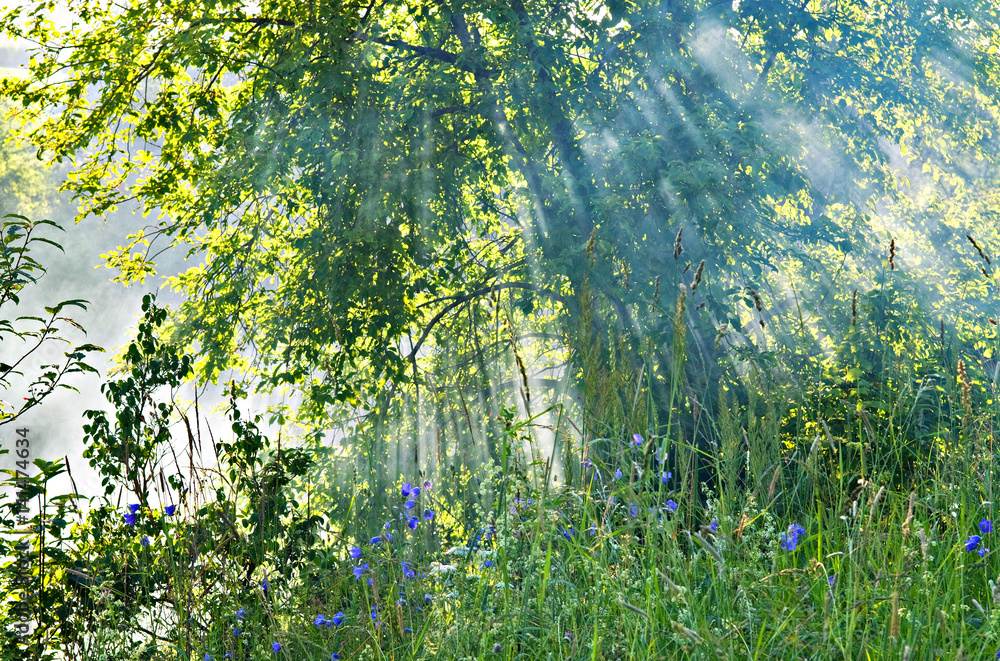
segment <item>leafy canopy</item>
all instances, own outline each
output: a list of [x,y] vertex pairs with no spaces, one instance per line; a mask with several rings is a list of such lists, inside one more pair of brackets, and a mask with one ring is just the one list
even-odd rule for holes
[[[186,247],[203,261],[170,282],[187,297],[176,316],[176,335],[198,350],[204,378],[232,366],[303,391],[319,410],[336,401],[359,403],[416,375],[415,359],[435,345],[435,327],[499,291],[520,292],[525,311],[540,303],[558,310],[565,332],[575,332],[582,318],[652,342],[661,383],[671,364],[663,352],[674,327],[672,306],[659,307],[656,296],[690,280],[701,259],[705,276],[690,322],[711,334],[720,322],[744,328],[731,303],[756,304],[746,291],[763,291],[775,269],[815,271],[817,295],[830,288],[848,254],[860,270],[880,264],[882,248],[870,220],[875,199],[900,195],[899,163],[922,163],[944,182],[968,182],[996,154],[998,13],[989,2],[882,1],[709,3],[687,0],[592,3],[274,1],[126,2],[68,1],[76,22],[61,28],[46,17],[54,2],[18,3],[1,21],[6,33],[37,43],[28,77],[4,83],[23,118],[38,122],[30,137],[54,160],[79,159],[66,185],[84,201],[80,214],[101,213],[134,198],[159,217],[106,257],[126,282],[152,274],[155,241]],[[577,297],[586,282],[601,303],[594,318]],[[769,305],[789,302],[771,291]]]

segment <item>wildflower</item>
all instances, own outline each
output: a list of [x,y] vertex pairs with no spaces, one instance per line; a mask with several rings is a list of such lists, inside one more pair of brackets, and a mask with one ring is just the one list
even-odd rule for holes
[[137,513],[141,506],[140,504],[131,504],[130,503],[129,508],[132,514],[133,514]]
[[487,560],[482,563],[482,567],[484,568],[488,568],[492,567],[494,563],[493,562],[492,560]]
[[797,547],[798,539],[806,530],[797,524],[791,524],[788,528],[786,533],[783,533],[780,542],[780,546],[783,550],[790,551],[794,551]]
[[345,615],[341,612],[338,611],[332,619],[331,622],[335,627],[339,627],[345,620]]
[[336,653],[332,653],[330,659],[332,660],[330,661],[335,661],[339,660],[340,656]]
[[567,528],[569,529],[564,528],[562,532],[562,535],[568,540],[572,541],[573,535],[573,531],[572,527]]
[[272,642],[272,649],[274,653],[277,653],[281,648],[281,646],[279,642],[275,641],[276,642]]
[[406,562],[401,563],[404,576],[407,578],[415,578],[415,573],[410,566],[410,563]]
[[[496,644],[493,649],[493,653],[499,654],[502,650],[502,648],[500,644]],[[1000,652],[998,652],[998,659],[1000,659]]]
[[588,458],[583,459],[583,465],[587,468],[592,468],[594,465],[592,461]]
[[377,619],[377,615],[378,615],[376,606],[374,604],[371,608],[371,618],[373,621]]
[[262,581],[262,590],[266,593],[269,588],[269,583],[268,581],[265,577]]
[[143,535],[141,539],[141,544],[143,547],[147,547],[150,545],[150,541],[148,537],[149,536]]
[[382,542],[380,535],[375,537],[370,538],[370,544],[374,546]]
[[615,474],[615,479],[617,480],[621,480],[623,476],[623,474],[620,468],[620,467],[616,469]]
[[412,517],[407,520],[407,526],[412,530],[416,530],[420,519],[414,518],[416,517]]
[[364,563],[363,565],[352,568],[352,572],[358,581],[364,573],[369,569],[369,563]]
[[713,518],[712,522],[710,523],[709,527],[712,532],[716,532],[717,531],[718,523],[717,518]]
[[629,514],[634,518],[638,516],[638,509],[635,503],[630,503]]
[[983,520],[979,522],[979,529],[983,534],[987,534],[992,532],[992,522],[989,520],[984,518]]
[[426,509],[424,513],[424,519],[428,521],[432,520],[435,515],[435,511],[434,511],[430,509]]
[[638,447],[643,443],[643,439],[641,435],[637,433],[633,434],[633,439],[631,443],[634,447]]
[[205,653],[204,660],[207,661],[211,661],[211,657],[210,657],[209,653]]
[[597,530],[596,526],[595,524],[591,524],[591,525],[588,529],[589,534],[592,536],[596,534]]
[[420,487],[412,487],[410,483],[404,483],[402,486],[401,493],[403,497],[408,498],[414,498],[418,496],[420,492]]
[[234,636],[239,636],[241,632],[240,629],[236,628],[234,628]]
[[393,535],[390,533],[386,532],[385,535],[385,536],[388,541],[392,541],[393,539]]
[[175,512],[176,506],[174,505],[169,505],[164,508],[165,513],[169,516],[173,516]]
[[990,551],[990,549],[985,547],[981,547],[977,552],[980,558],[981,557],[982,558],[986,556]]
[[[314,626],[321,627],[322,625],[327,623],[326,619],[324,614],[318,614],[314,621]],[[329,629],[329,623],[328,625]]]
[[362,550],[357,546],[353,546],[350,550],[350,555],[352,559],[356,560],[361,558],[362,554]]
[[967,551],[972,551],[976,549],[980,543],[982,538],[977,535],[971,535],[965,543],[965,547]]
[[670,474],[668,472],[664,471],[662,474],[662,484],[666,484],[670,478]]
[[666,508],[671,512],[675,512],[678,507],[678,503],[676,503],[673,499],[669,499],[666,503]]
[[129,526],[134,526],[136,521],[136,514],[124,514],[124,518],[126,522]]
[[424,597],[426,603],[430,603],[432,600],[432,596],[429,594],[425,594]]
[[834,587],[837,581],[837,574],[834,574],[828,578],[828,582],[831,588]]
[[410,510],[416,505],[415,501],[411,500],[407,500],[404,504],[404,507],[406,510]]
[[246,617],[246,612],[242,607],[240,608],[239,608],[236,614],[237,619],[241,621]]

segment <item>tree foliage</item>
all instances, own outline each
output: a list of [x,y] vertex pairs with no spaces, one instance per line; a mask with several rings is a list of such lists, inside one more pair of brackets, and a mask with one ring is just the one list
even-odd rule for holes
[[[997,11],[992,3],[767,1],[724,3],[677,0],[594,3],[516,2],[183,2],[118,4],[73,0],[67,6],[79,21],[59,28],[45,17],[50,3],[20,3],[2,19],[5,31],[38,44],[28,77],[4,84],[23,118],[38,122],[31,139],[55,161],[85,154],[66,185],[83,199],[82,213],[101,213],[133,198],[161,216],[107,256],[125,282],[151,274],[154,241],[186,247],[203,261],[170,283],[186,296],[175,318],[175,336],[197,351],[199,374],[212,380],[233,366],[262,379],[265,387],[292,386],[304,394],[308,416],[322,422],[334,404],[382,410],[398,388],[428,380],[417,360],[442,350],[458,329],[498,314],[487,298],[504,293],[506,308],[530,325],[540,309],[553,311],[564,346],[578,347],[581,336],[603,344],[602,362],[618,350],[637,380],[646,379],[663,416],[676,394],[706,396],[727,369],[714,336],[740,360],[766,361],[784,347],[805,344],[814,356],[851,327],[852,290],[874,291],[889,244],[879,204],[907,199],[906,179],[919,170],[933,177],[932,190],[959,190],[992,171],[997,132]],[[678,322],[690,328],[684,384],[675,375]],[[467,367],[473,383],[485,375],[481,338],[474,337]],[[496,347],[514,351],[520,331]],[[798,293],[785,286],[791,274],[801,276]]]

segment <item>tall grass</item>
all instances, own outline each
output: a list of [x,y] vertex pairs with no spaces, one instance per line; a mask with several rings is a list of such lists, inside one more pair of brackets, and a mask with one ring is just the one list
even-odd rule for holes
[[[790,398],[755,364],[712,385],[716,406],[695,409],[683,386],[687,368],[684,291],[674,300],[673,373],[664,376],[670,398],[669,419],[661,418],[645,366],[612,359],[616,345],[585,326],[579,351],[588,423],[578,446],[565,439],[566,480],[552,480],[553,462],[524,451],[532,422],[504,409],[498,458],[471,468],[462,501],[446,479],[434,485],[420,476],[380,476],[383,492],[374,500],[368,483],[356,477],[346,507],[323,509],[324,496],[303,480],[308,460],[260,435],[256,423],[240,416],[236,394],[230,409],[235,441],[218,441],[219,467],[190,482],[172,516],[145,493],[132,521],[125,503],[103,503],[56,541],[47,515],[48,535],[31,537],[48,560],[41,588],[34,650],[8,636],[3,649],[8,659],[46,649],[66,659],[456,659],[643,659],[684,658],[891,659],[981,658],[998,653],[1000,633],[994,535],[992,409],[980,412],[964,362],[937,388],[883,388],[878,399],[853,398],[839,419],[821,417],[825,402],[805,394]],[[145,359],[133,364],[133,378],[169,364],[146,325]],[[91,438],[106,443],[105,462],[114,464],[113,440],[124,440],[120,426],[90,427]],[[885,360],[883,381],[897,377],[891,360]],[[148,386],[172,382],[160,373]],[[807,411],[789,423],[791,407]]]

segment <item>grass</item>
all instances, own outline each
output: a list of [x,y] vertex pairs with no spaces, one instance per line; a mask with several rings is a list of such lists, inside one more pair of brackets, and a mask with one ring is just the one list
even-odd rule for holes
[[[268,452],[268,441],[232,408],[234,441],[218,443],[219,469],[204,470],[173,516],[143,499],[136,513],[109,502],[72,527],[65,546],[38,540],[48,562],[39,610],[48,647],[68,659],[235,660],[424,659],[866,659],[994,658],[1000,643],[996,553],[991,412],[975,415],[969,376],[960,362],[953,391],[942,387],[937,405],[929,406],[930,388],[909,397],[849,404],[836,425],[815,414],[809,423],[790,423],[773,388],[720,389],[712,442],[685,445],[675,419],[672,435],[633,435],[632,425],[609,414],[602,426],[622,432],[565,445],[568,483],[556,482],[551,464],[519,451],[526,424],[506,412],[500,459],[481,463],[473,472],[424,483],[422,476],[384,478],[381,493],[355,478],[345,507],[306,481],[300,455],[292,447]],[[90,437],[109,466],[117,461],[108,425],[94,423]],[[137,389],[128,401],[146,401],[138,367],[130,381],[119,381],[115,389]],[[624,378],[631,402],[642,401],[638,378]],[[158,366],[183,363],[159,358],[155,341],[143,345]],[[170,375],[156,372],[154,384],[170,383]],[[677,418],[692,412],[678,404]]]
[[[158,645],[155,658],[232,659],[399,659],[422,658],[473,659],[561,658],[584,659],[696,658],[879,659],[984,658],[999,646],[995,554],[965,550],[969,535],[981,535],[980,549],[1000,545],[978,528],[981,520],[992,520],[992,505],[976,498],[972,482],[948,484],[935,478],[935,468],[912,491],[867,480],[842,488],[836,501],[803,500],[801,508],[782,507],[783,495],[806,488],[800,483],[764,499],[752,493],[723,501],[702,484],[705,508],[691,507],[673,488],[677,480],[614,479],[610,464],[585,470],[583,486],[532,490],[527,481],[516,485],[523,497],[487,514],[471,546],[431,551],[441,515],[410,530],[396,515],[377,543],[357,541],[363,557],[352,560],[348,545],[333,546],[335,559],[323,570],[303,571],[306,580],[269,576],[269,590],[261,589],[265,569],[256,574],[248,590],[237,569],[245,558],[234,554],[229,568],[219,568],[211,593],[201,593],[195,572],[183,536],[191,531],[184,513],[167,523],[166,533],[137,554],[138,572],[168,571],[176,594],[198,595],[189,608],[178,608],[175,627],[150,624],[148,639],[172,630],[185,638]],[[131,633],[111,629],[118,597],[105,593],[107,624],[94,630],[98,658],[119,659],[136,650]],[[784,466],[804,479],[813,467],[837,456],[836,448],[823,444],[804,459]],[[318,614],[330,617],[342,613],[340,626],[314,625]],[[434,501],[433,487],[415,499],[417,512]],[[793,545],[785,540],[791,525],[805,529]],[[363,563],[369,566],[357,581],[350,569]],[[493,477],[497,488],[504,476],[485,470],[482,478]],[[404,577],[404,560],[414,569],[412,578]],[[666,504],[675,498],[681,505],[673,512]]]

